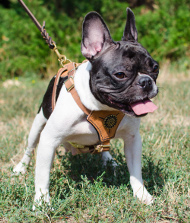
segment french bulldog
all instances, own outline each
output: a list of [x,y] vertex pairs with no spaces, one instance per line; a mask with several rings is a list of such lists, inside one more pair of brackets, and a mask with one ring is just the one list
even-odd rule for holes
[[[115,137],[124,139],[124,151],[130,175],[130,182],[134,195],[141,201],[146,204],[151,204],[154,200],[143,184],[141,169],[141,158],[142,148],[141,139],[139,131],[141,117],[156,109],[156,105],[153,104],[150,99],[155,97],[158,93],[158,89],[156,85],[156,81],[159,71],[159,65],[150,55],[147,51],[137,40],[137,31],[135,23],[135,16],[131,10],[127,7],[127,20],[122,39],[121,41],[114,41],[102,17],[97,12],[91,12],[86,15],[83,24],[81,51],[83,55],[88,61],[80,65],[76,71],[74,78],[75,87],[81,101],[85,107],[91,111],[108,111],[117,110],[122,111],[125,115],[118,127]],[[25,173],[31,157],[31,153],[38,144],[35,175],[35,201],[39,201],[43,196],[44,202],[50,202],[49,190],[50,172],[56,150],[59,145],[63,145],[68,150],[73,150],[72,142],[82,145],[94,145],[98,143],[99,139],[96,131],[92,125],[86,120],[86,116],[76,103],[71,94],[67,91],[63,82],[59,81],[59,94],[55,108],[52,112],[51,102],[52,88],[55,76],[51,81],[43,100],[39,111],[35,118],[29,135],[27,148],[23,157],[19,164],[13,170],[15,174]],[[102,153],[102,158],[105,165],[108,160],[112,160],[111,154],[107,151]],[[118,165],[114,162],[113,165]]]

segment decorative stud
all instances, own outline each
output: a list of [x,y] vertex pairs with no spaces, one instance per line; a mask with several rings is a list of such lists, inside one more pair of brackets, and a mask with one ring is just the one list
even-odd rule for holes
[[117,116],[113,115],[111,115],[107,116],[104,120],[104,123],[103,123],[106,128],[110,129],[114,127],[117,123]]

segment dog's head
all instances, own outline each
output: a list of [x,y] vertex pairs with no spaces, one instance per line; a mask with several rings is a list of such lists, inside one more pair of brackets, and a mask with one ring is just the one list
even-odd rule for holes
[[[90,87],[93,94],[97,100],[104,104],[122,111],[129,115],[136,116],[141,116],[147,113],[153,109],[150,99],[156,96],[158,92],[158,89],[156,85],[156,81],[159,71],[158,63],[154,60],[143,46],[137,42],[137,32],[135,24],[135,18],[133,12],[127,7],[127,20],[123,36],[121,41],[116,42],[112,40],[110,33],[105,23],[99,14],[95,12],[90,12],[85,18],[83,25],[83,35],[81,49],[83,55],[91,62],[92,66],[90,73]],[[146,102],[148,101],[149,110],[145,111],[142,111],[145,107]]]

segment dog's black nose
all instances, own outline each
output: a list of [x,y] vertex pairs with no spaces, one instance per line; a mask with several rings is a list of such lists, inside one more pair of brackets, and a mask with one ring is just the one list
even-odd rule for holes
[[148,77],[141,77],[139,81],[139,85],[143,88],[143,90],[147,91],[151,91],[153,87],[152,84],[152,80]]

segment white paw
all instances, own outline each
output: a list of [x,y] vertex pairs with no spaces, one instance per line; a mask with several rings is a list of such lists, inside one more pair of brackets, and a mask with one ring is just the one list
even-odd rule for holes
[[134,191],[134,197],[136,197],[143,203],[147,205],[149,205],[153,203],[154,201],[154,200],[153,196],[150,195],[144,186],[140,187],[135,193]]
[[154,199],[148,192],[144,186],[141,179],[140,182],[138,179],[133,176],[130,177],[130,181],[133,191],[133,196],[138,198],[141,202],[147,205],[149,205],[153,203]]
[[102,152],[102,157],[103,165],[106,166],[107,164],[107,162],[111,161],[112,163],[112,165],[115,169],[116,165],[117,167],[118,165],[114,159],[108,151],[104,152]]
[[13,170],[13,174],[15,175],[24,174],[27,172],[27,167],[25,163],[19,162]]
[[45,205],[43,204],[50,205],[50,198],[49,193],[46,189],[42,194],[42,192],[36,193],[34,200],[34,204],[32,210],[35,211],[36,207],[39,207]]
[[115,161],[116,160],[113,159],[109,160],[105,161],[107,162],[103,162],[103,166],[105,166],[106,167],[108,162],[111,162],[111,166],[115,169],[118,165]]

